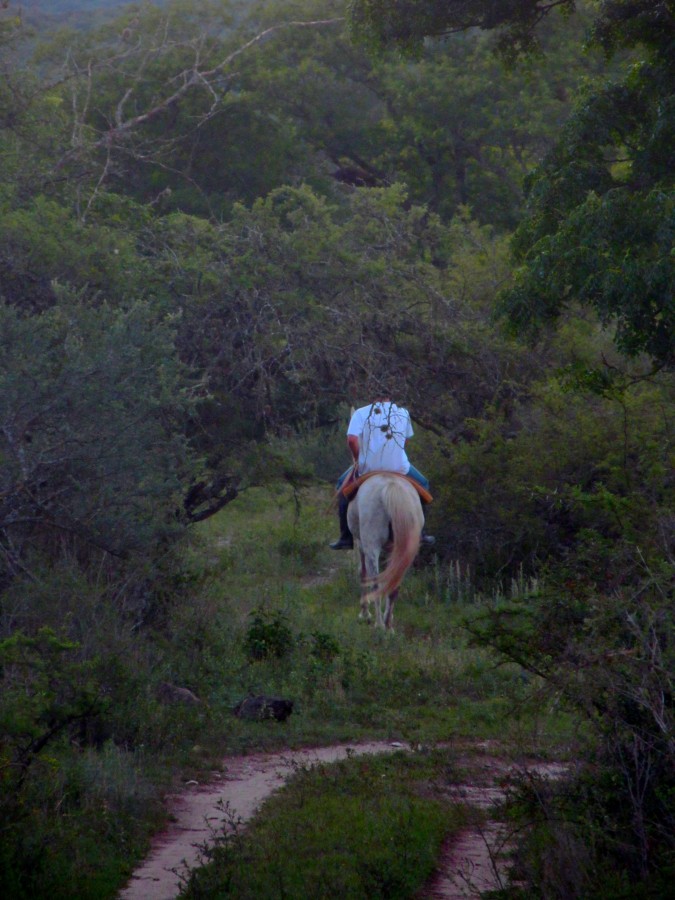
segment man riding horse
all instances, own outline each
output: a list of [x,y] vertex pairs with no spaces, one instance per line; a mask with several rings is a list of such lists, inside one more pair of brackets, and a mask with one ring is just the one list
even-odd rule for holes
[[[339,539],[329,545],[333,550],[353,549],[353,538],[347,523],[347,511],[349,502],[340,490],[348,476],[353,472],[361,476],[374,471],[386,471],[397,472],[419,483],[427,491],[429,487],[428,479],[410,463],[405,450],[406,441],[413,436],[413,428],[408,410],[393,403],[387,395],[380,395],[371,403],[356,410],[352,416],[347,431],[347,444],[355,463],[341,475],[336,486],[338,493],[338,510],[341,533]],[[435,543],[435,537],[422,533],[422,542],[428,544]]]

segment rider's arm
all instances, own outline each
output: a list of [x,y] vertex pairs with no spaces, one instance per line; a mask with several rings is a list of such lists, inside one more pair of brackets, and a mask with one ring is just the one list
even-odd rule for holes
[[358,462],[359,456],[359,440],[357,436],[349,434],[347,438],[347,443],[355,464],[359,463]]

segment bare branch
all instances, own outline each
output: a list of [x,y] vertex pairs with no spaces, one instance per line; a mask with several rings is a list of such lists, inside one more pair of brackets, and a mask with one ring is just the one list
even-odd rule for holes
[[319,27],[344,22],[344,16],[330,19],[309,21],[293,21],[272,26],[259,33],[236,50],[231,53],[216,66],[202,71],[198,66],[199,58],[197,58],[195,66],[178,74],[173,81],[181,80],[181,84],[167,97],[149,109],[124,121],[121,116],[122,108],[132,91],[131,87],[118,105],[118,113],[115,127],[107,131],[93,146],[110,145],[118,138],[159,115],[183,97],[192,88],[198,86],[208,86],[215,99],[217,96],[210,83],[211,79],[220,74],[240,55],[269,36],[285,28]]

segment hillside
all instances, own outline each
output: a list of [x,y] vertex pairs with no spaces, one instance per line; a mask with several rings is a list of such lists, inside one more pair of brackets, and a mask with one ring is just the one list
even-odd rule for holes
[[[665,895],[673,868],[673,441],[675,313],[672,9],[654,0],[550,4],[524,0],[496,7],[478,0],[385,6],[378,0],[142,3],[132,11],[111,5],[17,4],[0,8],[0,819],[0,894],[13,899],[115,897],[167,819],[166,794],[219,773],[223,757],[353,742],[393,741],[417,748],[413,757],[304,773],[241,835],[186,891],[238,882],[239,896],[265,896],[237,862],[254,852],[273,884],[293,883],[309,862],[328,896],[414,897],[447,844],[477,822],[451,791],[465,780],[450,749],[499,740],[499,756],[576,760],[564,777],[546,786],[525,776],[510,795],[516,864],[502,894],[595,900]],[[395,444],[429,481],[433,502],[421,509],[436,544],[419,546],[420,506],[376,505],[384,523],[371,534],[407,554],[393,635],[360,620],[356,554],[328,548],[339,532],[332,491],[351,460],[345,434],[352,410],[388,397],[409,411],[412,431],[382,422],[377,437]],[[282,721],[242,716],[243,709],[290,712]],[[333,849],[349,844],[352,864],[342,865]]]

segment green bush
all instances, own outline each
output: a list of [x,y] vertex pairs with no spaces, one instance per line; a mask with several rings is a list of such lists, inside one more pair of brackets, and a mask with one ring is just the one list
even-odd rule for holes
[[143,551],[181,532],[176,510],[181,506],[183,489],[191,474],[192,456],[178,424],[192,406],[183,389],[183,371],[175,356],[173,327],[168,320],[160,321],[152,305],[136,301],[123,311],[104,305],[89,309],[76,294],[60,289],[59,305],[29,317],[0,302],[0,443],[0,493],[5,500],[0,511],[0,544],[3,550],[0,576],[9,580],[27,567],[26,554],[39,548],[47,558],[58,560],[70,554],[83,564],[107,553],[109,564],[134,552]]
[[[86,744],[99,739],[95,722],[105,722],[112,701],[104,692],[97,659],[81,660],[81,647],[43,627],[33,638],[19,632],[0,642],[0,817],[2,821],[2,840],[0,844],[0,892],[14,900],[45,896],[99,898],[113,895],[125,858],[140,851],[157,794],[137,772],[137,762],[130,754],[108,742],[99,752]],[[154,808],[156,820],[160,811],[159,802]]]
[[260,606],[250,614],[248,628],[244,641],[245,651],[249,660],[254,661],[287,656],[294,647],[295,641],[293,634],[287,622],[286,616],[279,610],[267,610]]
[[325,662],[330,662],[340,655],[341,651],[340,643],[331,635],[323,632],[316,631],[311,635],[312,643],[311,654],[319,660]]
[[[546,682],[552,695],[575,710],[585,724],[586,742],[580,772],[549,793],[526,785],[514,805],[514,814],[522,826],[527,825],[514,880],[525,879],[534,895],[593,898],[660,896],[654,889],[672,869],[675,856],[675,750],[672,739],[675,723],[673,707],[675,660],[672,636],[675,630],[672,597],[668,589],[669,575],[642,566],[643,578],[638,580],[639,557],[634,558],[633,586],[607,595],[592,582],[589,557],[583,558],[578,572],[570,572],[570,564],[556,579],[551,571],[540,594],[479,613],[469,625],[479,643],[488,645]],[[564,880],[571,871],[576,872],[574,887]],[[601,565],[598,581],[606,577]],[[604,551],[595,561],[605,562]]]

